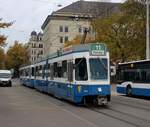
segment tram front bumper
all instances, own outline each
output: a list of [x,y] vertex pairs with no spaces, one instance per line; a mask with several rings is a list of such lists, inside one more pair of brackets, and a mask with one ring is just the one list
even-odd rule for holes
[[87,98],[89,101],[89,97],[90,99],[92,98],[97,100],[99,104],[103,103],[104,104],[108,102],[109,101],[110,101],[111,92],[111,88],[109,84],[107,85],[74,85],[74,102],[78,103],[82,102],[84,98]]
[[104,96],[112,94],[111,93],[111,89],[110,85],[77,85],[75,89],[77,89],[75,91],[75,95],[79,96],[94,95],[99,95]]

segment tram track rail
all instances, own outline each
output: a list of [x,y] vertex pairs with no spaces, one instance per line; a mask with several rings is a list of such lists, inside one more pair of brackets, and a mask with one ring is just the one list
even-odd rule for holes
[[119,104],[119,105],[123,105],[134,108],[140,109],[146,111],[150,111],[150,108],[148,108],[144,107],[139,104],[135,104],[137,105],[133,104],[135,105],[131,104],[131,102],[126,102],[114,101],[114,99],[112,103]]
[[[94,107],[88,107],[88,109],[97,113],[99,113],[103,115],[111,118],[122,122],[135,127],[147,127],[145,124],[145,123],[150,125],[150,121],[146,119],[139,117],[136,116],[131,114],[127,113],[114,109],[111,107],[104,107],[100,108]],[[142,121],[140,122],[135,122],[137,121]],[[138,123],[140,124],[137,124]]]
[[101,114],[114,119],[117,120],[121,121],[122,122],[126,123],[135,127],[142,127],[134,123],[128,121],[120,118],[118,117],[105,112],[97,110],[97,109],[92,108],[92,110],[90,107],[90,110],[94,111]]

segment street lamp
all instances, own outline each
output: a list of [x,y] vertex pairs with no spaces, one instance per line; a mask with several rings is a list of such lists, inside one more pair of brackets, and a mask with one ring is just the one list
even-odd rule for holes
[[149,31],[150,31],[149,28],[149,7],[150,1],[148,0],[146,0],[146,59],[150,59],[150,41],[149,34],[150,36]]

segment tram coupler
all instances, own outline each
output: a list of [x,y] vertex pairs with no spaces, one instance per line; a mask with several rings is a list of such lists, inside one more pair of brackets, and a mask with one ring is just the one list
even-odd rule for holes
[[97,96],[96,101],[97,99],[96,103],[97,101],[97,105],[102,106],[103,105],[107,105],[108,104],[108,100],[107,97],[99,96]]

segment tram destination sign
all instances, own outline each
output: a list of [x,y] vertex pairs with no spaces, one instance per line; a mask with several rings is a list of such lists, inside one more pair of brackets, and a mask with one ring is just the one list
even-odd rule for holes
[[95,56],[106,56],[106,45],[102,43],[99,43],[95,44],[91,44],[90,51],[90,55]]

